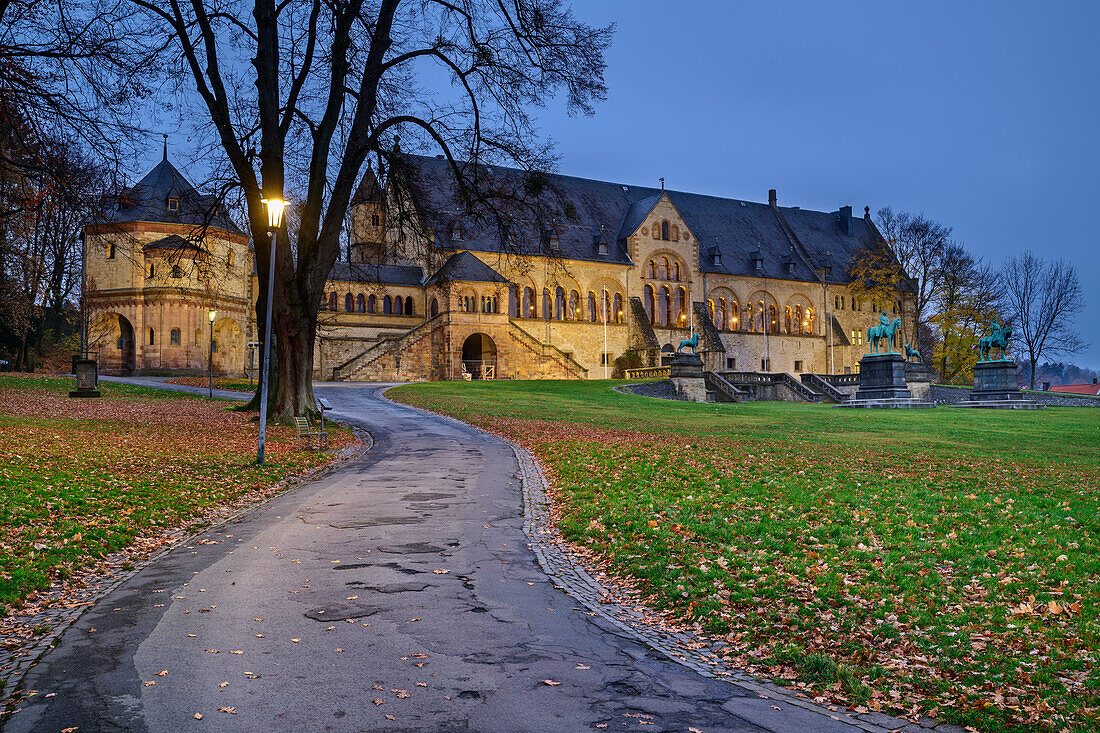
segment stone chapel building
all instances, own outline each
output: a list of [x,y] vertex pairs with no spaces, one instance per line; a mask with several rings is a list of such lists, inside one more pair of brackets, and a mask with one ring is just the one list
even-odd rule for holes
[[[849,205],[829,213],[779,205],[774,189],[763,203],[554,175],[539,178],[539,215],[513,217],[505,228],[458,204],[454,176],[446,159],[405,154],[401,158],[412,185],[398,194],[368,170],[355,194],[348,218],[348,260],[334,265],[322,299],[314,355],[315,377],[324,380],[422,380],[500,378],[603,378],[626,349],[635,349],[647,364],[658,364],[660,349],[697,333],[706,368],[715,371],[843,374],[857,371],[866,328],[877,323],[881,312],[902,319],[901,343],[916,340],[913,294],[905,289],[893,303],[862,302],[849,291],[848,268],[855,254],[880,237],[867,211],[855,217]],[[205,368],[203,341],[190,339],[209,308],[217,308],[215,369],[237,373],[245,368],[245,346],[255,332],[256,279],[246,236],[220,211],[202,213],[203,200],[166,159],[125,195],[112,221],[88,230],[88,263],[102,320],[101,365],[132,370]],[[503,167],[483,166],[480,172],[502,190],[528,186],[526,173]],[[187,268],[157,256],[168,236],[188,240]],[[119,232],[132,238],[128,252],[141,257],[107,257]],[[206,228],[196,239],[196,220]]]

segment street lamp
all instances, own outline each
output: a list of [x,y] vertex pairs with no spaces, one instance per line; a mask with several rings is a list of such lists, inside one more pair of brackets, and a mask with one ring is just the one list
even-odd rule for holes
[[257,458],[257,464],[264,464],[268,397],[268,383],[272,321],[272,310],[277,232],[282,223],[285,201],[279,198],[262,199],[263,207],[267,213],[270,238],[269,265],[266,310],[265,333],[263,343],[264,355],[261,376],[261,396]]
[[208,311],[209,329],[210,327],[209,348],[209,397],[213,399],[213,371],[212,360],[214,344],[213,335],[213,326],[217,312],[213,308]]

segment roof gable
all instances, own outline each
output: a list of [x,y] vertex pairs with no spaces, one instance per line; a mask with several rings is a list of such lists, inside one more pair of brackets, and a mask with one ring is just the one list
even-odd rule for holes
[[425,285],[431,285],[446,282],[475,282],[508,283],[507,279],[468,251],[462,251],[453,255],[426,281]]

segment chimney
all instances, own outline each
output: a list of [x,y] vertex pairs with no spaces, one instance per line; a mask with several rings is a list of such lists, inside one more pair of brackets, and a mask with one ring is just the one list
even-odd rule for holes
[[1095,385],[1098,383],[1098,379],[1093,377],[1092,384]]
[[769,204],[773,207],[777,207],[777,193],[776,189],[769,189]]
[[839,211],[840,221],[843,231],[849,236],[853,236],[852,207],[849,205],[841,207]]

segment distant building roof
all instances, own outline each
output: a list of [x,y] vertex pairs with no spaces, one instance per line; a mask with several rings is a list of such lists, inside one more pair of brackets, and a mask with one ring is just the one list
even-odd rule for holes
[[381,204],[383,201],[382,191],[375,174],[372,168],[368,168],[354,194],[351,200],[352,205],[363,203],[374,203]]
[[204,252],[208,251],[197,243],[178,235],[173,234],[158,240],[143,245],[142,251],[157,250],[182,251]]
[[[625,248],[626,239],[642,225],[662,195],[666,194],[698,241],[701,271],[790,280],[820,281],[813,268],[830,268],[829,282],[848,282],[848,268],[854,254],[879,237],[873,225],[862,217],[852,217],[848,206],[831,213],[705,195],[606,182],[548,173],[545,177],[544,195],[560,215],[539,231],[534,221],[521,222],[520,245],[525,254],[553,254],[569,259],[631,264]],[[449,161],[441,158],[407,155],[403,158],[413,169],[413,190],[422,213],[436,232],[436,247],[496,252],[502,250],[501,235],[496,226],[479,222],[476,212],[465,213],[456,195],[456,188]],[[527,174],[517,169],[483,165],[478,174],[489,179],[497,189],[522,192]],[[603,255],[594,234],[601,231],[618,232],[615,240]],[[757,270],[750,253],[758,251],[763,267]],[[546,239],[556,238],[557,249],[547,248]],[[717,264],[713,255],[716,251],[721,255]]]
[[1093,384],[1054,385],[1050,387],[1049,391],[1053,392],[1084,395],[1091,395],[1095,396],[1100,395],[1100,384],[1093,383]]
[[474,282],[507,283],[507,279],[468,251],[462,251],[451,256],[427,281],[424,285],[431,285],[443,282]]
[[217,197],[199,193],[174,165],[165,158],[134,186],[125,189],[116,197],[112,197],[100,213],[101,222],[113,223],[145,221],[182,224],[195,227],[210,226],[241,235],[245,234],[228,215]]
[[420,267],[395,265],[378,265],[366,263],[354,263],[338,262],[333,265],[327,280],[333,282],[350,282],[402,286],[420,286],[423,278],[423,271]]

